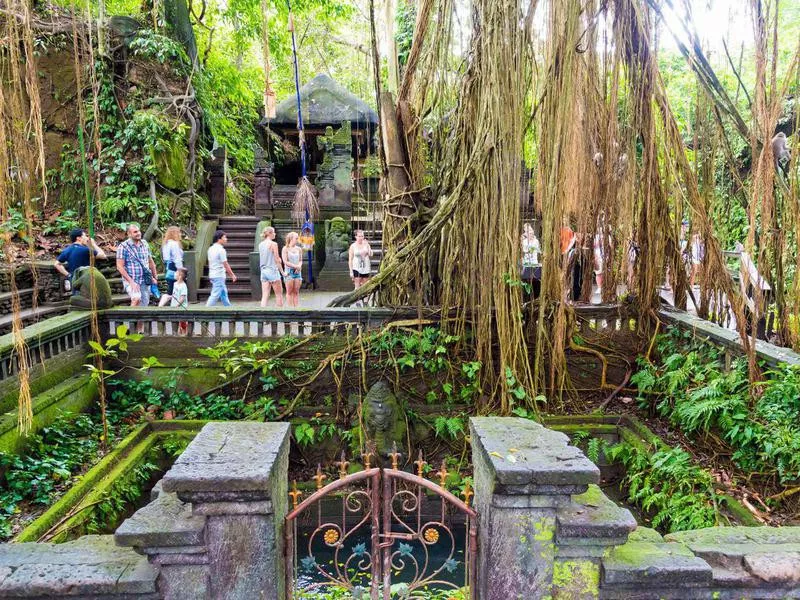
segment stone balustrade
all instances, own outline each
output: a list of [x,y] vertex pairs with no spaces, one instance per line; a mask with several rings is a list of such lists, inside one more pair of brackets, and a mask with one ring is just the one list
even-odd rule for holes
[[[569,445],[566,436],[525,419],[485,417],[471,419],[476,509],[479,515],[477,600],[592,599],[743,599],[800,597],[800,527],[717,527],[662,536],[651,529],[638,527],[630,512],[609,500],[597,486],[599,471],[579,450]],[[121,525],[114,536],[87,536],[62,545],[25,543],[0,545],[0,598],[43,598],[209,600],[285,599],[284,521],[287,513],[289,425],[281,423],[224,422],[207,424],[160,482],[152,501]]]

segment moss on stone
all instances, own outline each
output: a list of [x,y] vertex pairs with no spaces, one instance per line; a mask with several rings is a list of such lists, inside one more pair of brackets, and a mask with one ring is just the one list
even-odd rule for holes
[[586,432],[595,436],[599,435],[618,436],[618,427],[612,424],[592,423],[575,423],[573,424],[558,424],[548,425],[549,428],[567,434],[565,435],[571,436],[579,432]]
[[[32,398],[33,420],[32,425],[28,435],[32,435],[55,421],[59,416],[72,414],[76,415],[86,410],[97,399],[97,387],[87,374],[72,378],[57,385],[48,391],[41,393]],[[11,454],[21,451],[29,437],[19,433],[17,426],[18,418],[18,409],[15,408],[0,417],[0,452]]]
[[26,542],[37,541],[57,525],[62,532],[50,541],[63,542],[81,532],[93,515],[91,510],[81,510],[81,507],[88,507],[102,500],[113,487],[144,462],[150,452],[168,438],[193,439],[196,434],[205,422],[195,421],[180,422],[175,421],[164,427],[159,422],[142,424],[118,444],[118,446],[91,469],[48,510],[20,533],[13,542]]
[[156,169],[158,182],[168,189],[184,190],[188,185],[188,174],[186,168],[188,157],[188,149],[184,143],[172,142],[165,144],[165,148],[161,151],[150,150],[151,154]]
[[599,597],[599,586],[600,572],[598,564],[588,559],[575,559],[571,560],[558,560],[554,563],[553,578],[553,598],[563,600],[586,600]]
[[[50,390],[80,371],[85,361],[86,351],[84,347],[77,347],[48,359],[44,362],[38,362],[31,366],[29,375],[30,379],[30,391],[33,396],[45,391]],[[0,414],[13,410],[18,405],[19,389],[18,377],[14,376],[4,380],[0,386]]]

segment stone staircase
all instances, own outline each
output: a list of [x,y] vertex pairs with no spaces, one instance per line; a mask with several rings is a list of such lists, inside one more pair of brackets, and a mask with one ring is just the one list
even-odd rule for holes
[[[226,248],[229,265],[237,277],[237,282],[234,284],[228,279],[227,286],[229,296],[232,301],[247,301],[252,300],[250,265],[249,257],[254,248],[256,230],[260,219],[254,216],[224,216],[219,218],[218,229],[226,232],[228,240]],[[210,294],[211,286],[208,276],[208,264],[204,268],[197,297],[200,302],[205,302]]]

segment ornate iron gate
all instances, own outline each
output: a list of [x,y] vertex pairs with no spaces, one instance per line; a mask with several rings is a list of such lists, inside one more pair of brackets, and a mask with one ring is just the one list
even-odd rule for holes
[[[349,464],[343,455],[339,464],[339,479],[323,487],[325,476],[317,467],[316,491],[301,503],[295,483],[290,494],[294,506],[286,518],[287,593],[289,599],[314,598],[335,589],[348,591],[354,600],[389,600],[392,595],[403,598],[425,598],[433,590],[452,590],[452,599],[470,600],[474,597],[475,561],[477,542],[477,514],[468,504],[473,493],[468,484],[463,491],[464,502],[444,488],[447,471],[444,464],[436,474],[439,478],[439,485],[423,477],[424,462],[420,453],[415,474],[398,470],[398,453],[393,453],[391,469],[370,467],[370,455],[364,455],[365,470],[347,475]],[[463,525],[463,547],[460,531]]]

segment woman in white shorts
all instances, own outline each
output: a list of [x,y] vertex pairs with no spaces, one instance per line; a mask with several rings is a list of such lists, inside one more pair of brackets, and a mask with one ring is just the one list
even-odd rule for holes
[[260,277],[262,290],[261,307],[266,307],[271,288],[275,293],[276,299],[276,306],[283,307],[283,291],[281,279],[282,275],[282,262],[278,252],[278,247],[274,240],[276,236],[275,229],[270,226],[264,229],[262,233],[263,241],[259,243],[260,266]]

